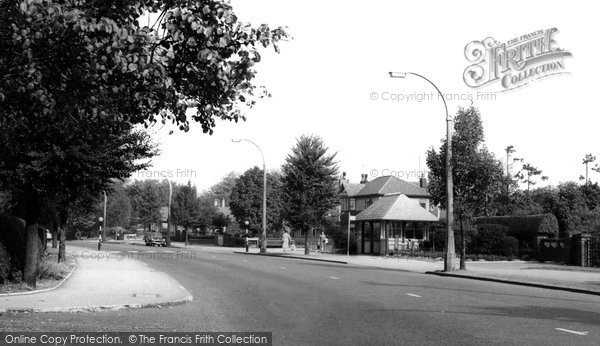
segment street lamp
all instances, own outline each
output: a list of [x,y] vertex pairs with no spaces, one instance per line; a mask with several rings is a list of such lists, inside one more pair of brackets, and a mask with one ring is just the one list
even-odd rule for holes
[[171,211],[172,197],[172,193],[173,187],[172,189],[172,184],[168,178],[166,179],[169,185],[169,198],[168,205],[167,224],[166,245],[168,247],[170,247],[170,236],[171,216]]
[[245,226],[245,244],[246,252],[249,252],[248,234],[248,229],[249,221],[246,221],[244,222]]
[[[100,221],[103,222],[103,228],[105,233],[106,231],[106,222],[107,204],[107,195],[105,190],[103,191],[104,197],[103,215],[103,220]],[[104,237],[104,234],[103,235]],[[116,241],[116,238],[115,239]]]
[[447,196],[447,203],[446,207],[447,217],[447,240],[445,262],[444,271],[451,271],[455,270],[455,250],[453,226],[453,182],[451,162],[452,152],[452,139],[451,135],[452,119],[448,112],[447,105],[444,96],[436,85],[431,81],[425,77],[419,74],[410,72],[389,72],[390,78],[406,78],[407,75],[413,75],[422,78],[434,87],[437,91],[444,104],[446,115],[447,132],[446,161],[446,174]]
[[262,221],[263,225],[261,237],[260,253],[267,253],[266,246],[266,227],[267,229],[266,222],[266,187],[267,183],[266,176],[266,167],[263,152],[259,146],[254,142],[248,139],[232,139],[232,142],[236,143],[240,143],[242,141],[246,141],[254,145],[259,151],[261,155],[263,163],[263,210]]

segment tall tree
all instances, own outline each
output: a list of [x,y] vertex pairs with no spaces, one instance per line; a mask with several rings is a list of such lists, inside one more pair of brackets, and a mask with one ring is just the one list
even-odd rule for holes
[[[473,216],[489,213],[493,207],[493,200],[501,195],[505,181],[503,173],[502,163],[493,156],[484,145],[484,133],[479,110],[473,106],[466,108],[460,108],[455,118],[452,142],[452,167],[454,187],[454,211],[458,218],[460,224],[461,248],[460,268],[465,270],[466,240],[463,223]],[[432,196],[433,203],[446,207],[446,140],[444,139],[438,153],[433,147],[427,153],[426,161],[430,171],[430,182],[428,190]]]
[[112,191],[107,192],[107,207],[106,209],[107,217],[106,223],[107,227],[128,227],[131,222],[132,207],[130,199],[125,190],[124,182],[118,181],[112,186]]
[[[188,109],[195,111],[192,120],[201,124],[204,132],[212,133],[216,118],[235,120],[243,119],[237,103],[254,106],[256,88],[252,82],[255,75],[254,64],[261,60],[256,45],[277,47],[277,42],[288,35],[280,28],[272,30],[266,25],[255,28],[239,23],[228,2],[219,0],[189,1],[112,2],[91,0],[39,1],[0,1],[0,131],[2,135],[0,158],[0,187],[14,193],[19,213],[27,222],[27,263],[23,274],[26,282],[35,285],[36,258],[34,254],[37,226],[46,203],[65,208],[83,194],[96,194],[107,188],[113,178],[122,179],[142,167],[135,160],[150,156],[148,148],[130,137],[135,125],[172,121],[182,130],[189,130]],[[141,25],[137,18],[145,12],[159,14],[157,22],[151,27]],[[120,144],[125,137],[127,145]]]
[[[249,221],[248,228],[252,230],[258,230],[262,228],[263,191],[263,170],[257,167],[248,170],[237,179],[236,183],[231,192],[229,206],[234,216],[242,229],[246,228],[245,222]],[[281,229],[283,221],[282,218],[282,194],[281,179],[279,173],[267,173],[267,232]]]
[[298,140],[282,167],[282,175],[284,207],[284,217],[291,226],[305,233],[305,254],[310,254],[308,239],[308,235],[311,228],[318,227],[326,222],[327,214],[336,204],[338,173],[338,167],[335,158],[336,154],[329,154],[328,149],[320,137],[303,135]]
[[211,226],[216,226],[220,227],[224,225],[220,222],[218,225],[214,222],[217,218],[220,221],[223,219],[219,214],[218,208],[214,205],[214,198],[212,194],[208,192],[203,192],[199,197],[199,218],[198,225],[204,228]]
[[185,236],[187,240],[187,235],[190,229],[198,225],[200,220],[200,200],[197,193],[196,187],[191,185],[190,181],[187,182],[189,183],[178,188],[172,206],[172,219],[175,224],[183,226],[185,229]]
[[128,194],[131,201],[134,218],[135,222],[142,224],[147,231],[152,231],[152,225],[156,224],[160,222],[160,207],[164,206],[160,192],[159,183],[157,180],[146,180],[138,181],[136,180],[132,185],[128,186]]
[[585,180],[585,184],[587,184],[589,183],[588,174],[588,165],[596,161],[596,157],[590,153],[589,153],[584,156],[582,164],[586,165],[585,166],[586,171]]

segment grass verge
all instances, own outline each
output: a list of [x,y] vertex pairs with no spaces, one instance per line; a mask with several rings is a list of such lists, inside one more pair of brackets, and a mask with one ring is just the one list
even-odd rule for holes
[[75,265],[75,259],[70,256],[65,256],[67,257],[65,262],[58,263],[58,253],[57,249],[48,248],[47,253],[43,255],[42,259],[38,265],[37,284],[35,288],[32,287],[23,282],[18,278],[17,280],[9,281],[0,284],[0,294],[17,293],[24,293],[39,290],[49,289],[57,285],[72,272]]

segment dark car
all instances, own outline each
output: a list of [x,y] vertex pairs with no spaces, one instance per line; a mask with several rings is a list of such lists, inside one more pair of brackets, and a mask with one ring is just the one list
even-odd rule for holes
[[146,246],[166,246],[166,244],[165,240],[160,232],[154,232],[152,233],[147,233],[144,237],[144,241]]

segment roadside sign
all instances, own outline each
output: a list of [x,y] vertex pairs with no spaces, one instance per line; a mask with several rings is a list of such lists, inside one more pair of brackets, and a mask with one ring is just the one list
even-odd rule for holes
[[350,221],[355,221],[356,220],[356,216],[354,215],[350,215],[349,218]]
[[169,208],[167,207],[161,207],[160,211],[161,217],[161,221],[164,222],[168,221]]

